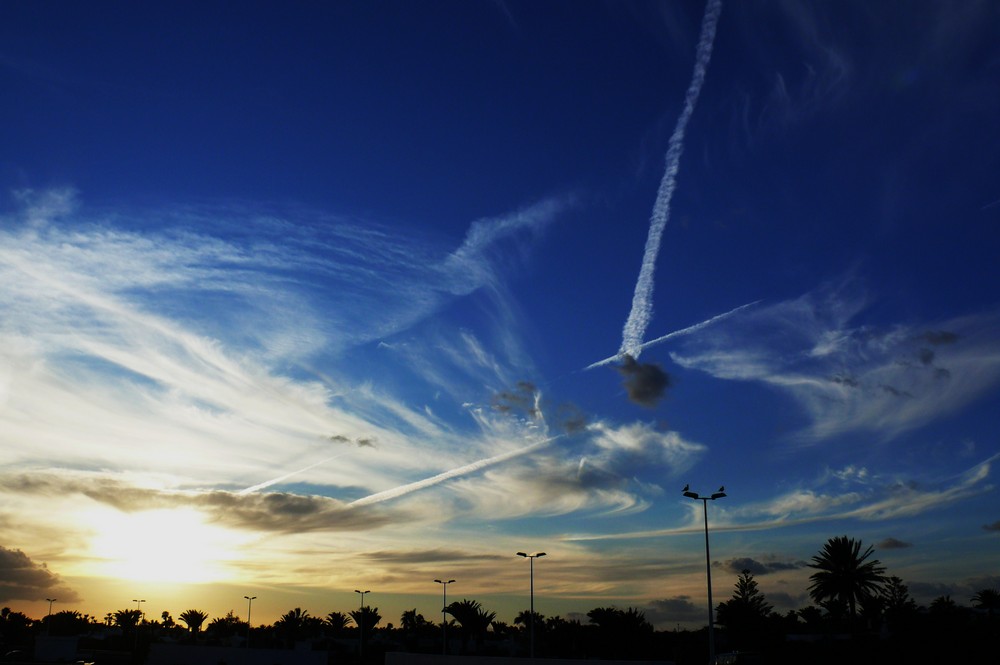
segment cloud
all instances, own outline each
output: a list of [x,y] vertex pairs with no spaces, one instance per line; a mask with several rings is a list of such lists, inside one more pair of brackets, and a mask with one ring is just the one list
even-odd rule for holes
[[705,372],[720,379],[758,382],[785,393],[797,403],[810,424],[795,435],[799,441],[814,442],[857,431],[870,432],[888,439],[959,411],[1000,383],[1000,311],[990,311],[926,325],[898,325],[880,328],[854,322],[866,306],[866,300],[844,286],[824,288],[796,299],[756,308],[708,328],[695,337],[684,338],[670,358],[683,367]]
[[435,549],[407,550],[403,551],[380,551],[363,553],[359,556],[372,560],[405,564],[432,564],[445,563],[509,561],[509,556],[502,556],[498,554],[484,554],[464,552],[451,548],[439,548]]
[[652,363],[639,363],[632,357],[626,354],[621,365],[615,369],[624,377],[623,384],[630,400],[642,406],[653,407],[659,402],[666,390],[671,384],[670,376],[659,365]]
[[164,490],[131,485],[123,481],[91,474],[37,474],[6,475],[0,478],[0,489],[10,493],[40,496],[62,496],[78,494],[104,505],[129,513],[178,508],[194,508],[207,515],[211,522],[242,530],[288,534],[322,530],[327,531],[345,531],[368,530],[391,524],[412,521],[413,516],[403,511],[388,511],[376,508],[356,508],[342,501],[320,496],[308,496],[278,492],[245,493],[220,490]]
[[652,601],[644,610],[648,621],[657,626],[669,626],[678,622],[703,621],[706,614],[706,608],[693,602],[690,596],[683,595]]
[[77,592],[65,585],[58,575],[51,572],[45,564],[38,564],[20,549],[10,549],[0,545],[0,602],[15,600],[33,601],[51,594],[67,602],[78,602],[82,599]]
[[889,550],[910,548],[914,544],[890,537],[884,539],[876,544],[876,548]]
[[[854,520],[875,522],[919,515],[944,508],[951,504],[991,492],[994,486],[989,482],[991,468],[999,453],[955,477],[929,484],[897,481],[873,485],[862,491],[820,493],[811,489],[796,489],[762,501],[733,506],[720,505],[715,509],[713,531],[755,531],[785,528],[820,522]],[[692,533],[701,529],[697,507],[691,504],[688,508],[689,522],[675,527],[613,534],[571,534],[563,537],[569,541],[657,538]]]
[[728,572],[738,574],[744,570],[748,570],[753,574],[757,576],[762,576],[772,573],[800,569],[808,564],[805,562],[782,562],[778,561],[762,562],[749,557],[743,557],[726,560],[720,564],[722,568]]

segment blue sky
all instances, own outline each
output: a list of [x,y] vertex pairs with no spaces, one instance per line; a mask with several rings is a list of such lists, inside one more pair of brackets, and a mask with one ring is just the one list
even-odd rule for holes
[[[715,598],[726,598],[741,568],[750,567],[777,610],[807,606],[808,559],[833,535],[861,537],[922,602],[997,585],[1000,325],[997,285],[1000,213],[1000,9],[993,3],[766,3],[629,2],[482,2],[2,4],[0,12],[0,437],[1,602],[40,616],[47,597],[101,616],[141,595],[153,610],[227,612],[255,594],[255,619],[272,620],[295,605],[319,615],[352,607],[359,587],[390,621],[414,605],[429,618],[440,608],[438,578],[456,578],[449,595],[478,599],[508,621],[526,605],[527,567],[516,551],[547,551],[536,567],[536,610],[571,617],[602,605],[639,606],[660,626],[703,625],[705,593],[701,506],[680,494],[685,483],[704,493],[724,484],[729,496],[710,507]],[[657,215],[664,224],[652,255],[646,244]],[[645,259],[649,280],[633,303]]]

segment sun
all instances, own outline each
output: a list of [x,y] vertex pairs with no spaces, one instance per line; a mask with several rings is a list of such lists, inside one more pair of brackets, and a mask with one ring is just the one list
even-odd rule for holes
[[97,569],[92,571],[102,576],[146,582],[197,583],[225,581],[233,576],[232,564],[239,560],[248,538],[232,531],[207,524],[203,515],[193,509],[166,509],[130,513],[104,509],[88,516],[92,534],[87,555]]

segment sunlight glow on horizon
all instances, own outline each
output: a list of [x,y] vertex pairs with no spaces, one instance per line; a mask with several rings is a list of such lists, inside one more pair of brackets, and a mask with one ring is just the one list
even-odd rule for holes
[[162,583],[198,583],[231,581],[239,577],[232,564],[243,558],[240,553],[250,537],[206,523],[204,516],[196,510],[183,508],[153,510],[131,513],[102,508],[88,511],[80,517],[93,533],[78,572],[82,575],[115,577],[139,582]]

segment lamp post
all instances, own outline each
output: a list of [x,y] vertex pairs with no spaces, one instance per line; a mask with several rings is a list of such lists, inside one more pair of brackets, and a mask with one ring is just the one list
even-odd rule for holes
[[251,615],[252,601],[258,597],[254,596],[246,596],[245,594],[244,598],[248,600],[248,621],[247,619],[248,627],[247,632],[246,647],[249,648],[250,644],[251,621],[250,620]]
[[51,636],[51,621],[52,607],[53,603],[58,600],[54,598],[46,598],[49,604],[48,613],[46,619],[46,623],[47,633]]
[[138,645],[139,627],[140,627],[143,615],[141,608],[141,604],[147,601],[144,599],[133,599],[133,602],[137,602],[137,610],[140,614],[137,617],[137,622],[135,630],[135,648],[137,651]]
[[545,556],[546,552],[537,552],[533,553],[517,552],[516,555],[529,559],[530,599],[530,604],[529,657],[534,658],[534,652],[535,622],[535,617],[533,599],[533,563],[535,559]]
[[366,619],[364,609],[365,609],[364,600],[365,594],[370,593],[370,590],[361,591],[356,589],[355,592],[361,595],[361,603],[359,615],[360,621],[358,622],[359,628],[359,662],[363,662],[364,632],[364,623]]
[[707,512],[707,501],[719,499],[727,496],[724,490],[724,486],[720,486],[718,491],[708,496],[701,496],[695,492],[689,490],[689,486],[685,485],[682,496],[703,501],[706,559],[707,586],[708,600],[708,629],[709,651],[709,664],[714,665],[715,657],[714,624],[710,557]]
[[444,581],[440,579],[435,579],[434,581],[442,585],[443,589],[442,623],[442,655],[447,655],[447,643],[446,630],[447,622],[446,618],[447,598],[447,585],[456,581],[457,580],[451,579]]

